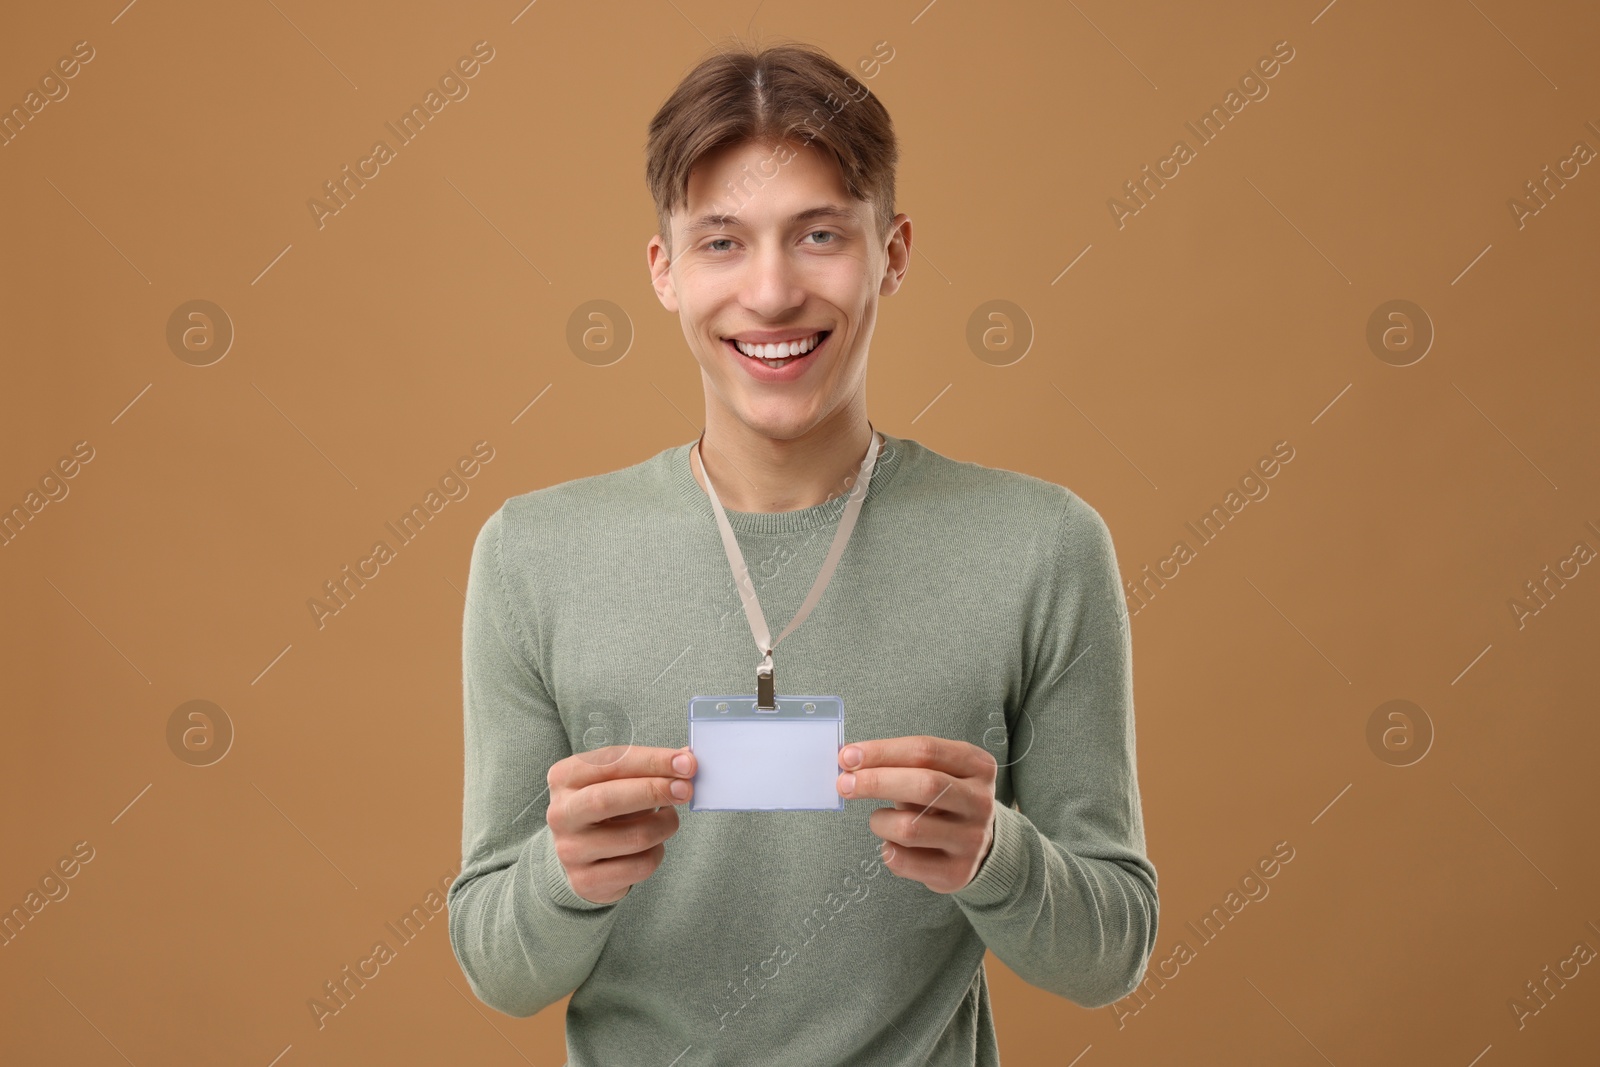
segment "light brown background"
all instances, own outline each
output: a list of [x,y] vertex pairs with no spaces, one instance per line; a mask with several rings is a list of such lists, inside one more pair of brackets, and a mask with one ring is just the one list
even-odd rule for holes
[[[895,57],[871,79],[903,138],[898,207],[915,220],[908,286],[883,306],[871,359],[870,412],[879,427],[958,457],[1067,484],[1108,518],[1125,578],[1135,579],[1280,439],[1296,458],[1134,618],[1138,752],[1150,853],[1160,872],[1159,961],[1185,938],[1196,954],[1136,1017],[1079,1009],[989,964],[1003,1058],[1010,1065],[1183,1063],[1528,1065],[1591,1062],[1600,1032],[1600,968],[1588,965],[1520,1029],[1507,1003],[1582,942],[1600,949],[1595,813],[1597,567],[1588,565],[1520,630],[1508,602],[1581,541],[1599,548],[1593,320],[1600,177],[1592,163],[1520,228],[1507,202],[1581,140],[1600,150],[1599,12],[1581,3],[1225,4],[720,3],[182,4],[112,1],[8,10],[0,37],[0,100],[8,109],[82,39],[97,55],[0,155],[4,224],[0,504],[9,509],[80,439],[96,456],[0,555],[5,675],[0,905],[9,910],[81,839],[96,855],[0,955],[0,1060],[8,1063],[561,1063],[563,1004],[521,1021],[476,1004],[452,956],[443,913],[320,1032],[306,1003],[460,862],[460,625],[469,547],[483,519],[509,495],[637,462],[698,433],[703,394],[679,327],[649,291],[643,251],[655,220],[642,178],[645,123],[682,73],[728,33],[810,39],[851,67],[887,40]],[[318,229],[308,202],[481,39],[496,57],[340,214]],[[482,438],[496,458],[322,630],[306,604]],[[1106,204],[1285,38],[1296,57],[1121,230]],[[1419,303],[1438,333],[1423,360],[1396,368],[1367,347],[1368,316],[1392,298]],[[167,347],[168,317],[193,298],[220,304],[237,332],[224,359],[195,368]],[[991,298],[1023,307],[1036,334],[1024,359],[996,368],[966,347],[968,316]],[[215,701],[237,732],[225,759],[197,769],[168,748],[167,721],[189,699]],[[596,298],[623,307],[636,334],[624,359],[598,368],[567,348],[568,316]],[[1435,736],[1421,761],[1394,767],[1366,739],[1374,709],[1397,697],[1420,705]],[[1187,932],[1280,840],[1296,855],[1211,945]]]

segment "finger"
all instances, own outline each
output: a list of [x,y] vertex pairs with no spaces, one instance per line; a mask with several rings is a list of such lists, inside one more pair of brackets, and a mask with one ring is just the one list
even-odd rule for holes
[[[968,742],[926,735],[915,735],[902,737],[852,742],[840,750],[839,765],[847,770],[891,766],[929,768],[960,778],[993,778],[997,764],[994,756],[985,750]],[[859,763],[854,762],[854,752],[859,752]]]
[[[653,809],[686,803],[693,795],[693,782],[682,778],[652,777],[638,777],[594,783],[574,792],[565,792],[553,805],[561,808],[562,828],[569,832],[587,826],[602,823],[615,817],[643,813],[653,813]],[[681,791],[683,796],[678,796],[674,790]]]
[[950,855],[940,850],[912,848],[890,845],[885,850],[884,865],[896,876],[920,882],[936,892],[951,893],[960,888],[955,867]]
[[842,796],[851,799],[872,798],[904,804],[918,812],[929,809],[960,815],[975,815],[979,809],[976,784],[940,771],[914,767],[890,766],[846,772],[839,776],[839,789]]
[[[659,844],[650,849],[637,854],[600,860],[592,864],[580,866],[578,876],[572,885],[579,895],[596,903],[615,903],[627,895],[632,886],[650,877],[664,859],[664,846]],[[592,887],[604,887],[610,892],[597,892]],[[584,892],[584,888],[590,888],[594,895]],[[612,887],[620,888],[622,892],[616,893]]]
[[[693,778],[697,769],[697,762],[692,751],[686,746],[679,749],[628,745],[614,745],[574,754],[557,762],[546,776],[551,788],[581,789],[598,782],[641,777],[676,777]],[[684,766],[678,767],[674,761],[679,755],[684,757]]]
[[983,829],[968,819],[937,811],[923,812],[880,807],[869,815],[869,827],[875,835],[901,848],[915,851],[936,850],[949,855],[958,855],[982,846]]
[[680,823],[676,810],[669,807],[631,822],[598,824],[590,828],[577,838],[574,853],[567,861],[588,864],[646,853],[660,846],[678,830]]
[[614,816],[601,821],[598,825],[614,825],[637,821],[657,812],[661,809],[658,805],[635,812]]

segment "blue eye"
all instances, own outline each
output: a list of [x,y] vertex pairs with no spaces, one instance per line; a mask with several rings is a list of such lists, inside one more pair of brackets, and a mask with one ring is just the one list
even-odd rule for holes
[[[821,230],[808,233],[807,237],[823,236],[833,240],[817,243],[813,243],[813,247],[819,247],[838,242],[840,235],[832,231]],[[709,251],[719,253],[728,250],[715,247],[720,244],[731,243],[733,239],[727,238],[715,238],[705,242],[704,248]]]

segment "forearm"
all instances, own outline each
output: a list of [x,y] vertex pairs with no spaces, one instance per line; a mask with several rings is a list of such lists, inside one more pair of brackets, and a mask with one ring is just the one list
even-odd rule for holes
[[1140,980],[1154,943],[1159,912],[1154,872],[1142,857],[1106,858],[1075,853],[1048,839],[1021,811],[997,804],[994,843],[976,878],[953,896],[983,941],[1012,971],[1031,984],[1088,1007],[1101,1007],[1126,995]]
[[512,1016],[531,1016],[575,990],[590,974],[607,940],[617,911],[614,904],[596,905],[575,894],[552,848],[548,825],[524,841],[510,866],[497,866],[491,856],[465,866],[449,892],[449,931],[453,949],[474,993],[486,1004]]

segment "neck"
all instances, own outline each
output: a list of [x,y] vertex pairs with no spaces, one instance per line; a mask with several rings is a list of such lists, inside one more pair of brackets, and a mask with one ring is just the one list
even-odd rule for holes
[[872,433],[864,409],[841,413],[838,419],[819,425],[802,437],[789,440],[774,439],[755,432],[737,420],[709,420],[699,449],[690,449],[690,467],[702,489],[706,488],[704,464],[715,486],[718,500],[726,510],[745,512],[780,512],[804,509],[847,494],[853,486]]

